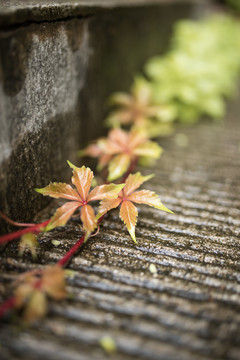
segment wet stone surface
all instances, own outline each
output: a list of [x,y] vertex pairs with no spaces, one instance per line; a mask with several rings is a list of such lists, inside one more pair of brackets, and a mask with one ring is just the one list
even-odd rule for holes
[[[239,242],[240,224],[240,185],[239,170],[240,166],[238,106],[237,102],[231,105],[225,124],[206,121],[188,128],[178,128],[178,133],[184,133],[188,139],[188,147],[177,146],[175,134],[161,142],[165,150],[156,167],[144,173],[155,172],[155,176],[146,187],[157,192],[166,206],[172,209],[175,214],[168,214],[146,207],[139,207],[139,217],[137,231],[138,245],[134,245],[119,219],[116,211],[109,214],[101,228],[99,235],[89,241],[72,261],[69,268],[75,271],[75,276],[68,280],[68,290],[73,295],[71,299],[57,303],[51,302],[48,318],[27,330],[7,322],[1,326],[0,340],[3,359],[73,359],[106,359],[106,354],[99,344],[102,335],[110,335],[115,341],[118,349],[113,359],[143,359],[170,360],[239,359],[240,347],[240,268],[239,264],[240,246]],[[54,263],[72,246],[81,235],[78,220],[73,220],[66,227],[41,236],[37,262],[33,262],[27,254],[21,259],[16,256],[17,244],[11,244],[2,252],[0,293],[3,300],[10,288],[10,281],[14,280],[19,272]],[[58,202],[54,202],[37,218],[44,221],[55,209]],[[152,273],[148,267],[153,263],[156,267],[156,274]],[[52,245],[51,240],[61,241],[57,248]]]

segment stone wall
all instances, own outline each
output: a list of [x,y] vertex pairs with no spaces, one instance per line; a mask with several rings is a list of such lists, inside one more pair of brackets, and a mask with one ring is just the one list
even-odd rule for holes
[[47,200],[34,192],[34,187],[43,187],[51,181],[65,181],[70,175],[66,160],[76,163],[76,150],[82,147],[87,140],[95,138],[102,130],[102,122],[104,115],[104,103],[108,95],[113,91],[127,89],[131,83],[133,75],[141,70],[146,59],[166,49],[173,23],[180,17],[193,16],[198,6],[198,1],[150,1],[146,8],[146,1],[131,1],[127,4],[119,1],[96,1],[88,2],[88,6],[82,1],[53,3],[48,1],[42,6],[35,1],[28,2],[13,1],[10,7],[5,1],[0,7],[0,127],[0,209],[19,221],[32,219],[34,214],[46,204]]

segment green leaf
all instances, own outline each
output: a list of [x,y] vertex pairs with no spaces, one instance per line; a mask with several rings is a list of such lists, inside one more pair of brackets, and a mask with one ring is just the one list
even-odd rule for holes
[[113,181],[121,177],[127,170],[130,164],[130,156],[127,154],[123,154],[115,156],[114,156],[112,160],[110,161],[108,169],[109,174],[107,180],[109,181]]
[[137,146],[133,151],[134,154],[138,156],[147,156],[156,159],[158,159],[162,153],[163,149],[156,143],[151,141],[147,141],[147,142]]

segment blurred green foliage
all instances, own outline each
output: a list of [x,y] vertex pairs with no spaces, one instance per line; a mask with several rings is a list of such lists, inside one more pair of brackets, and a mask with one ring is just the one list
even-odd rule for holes
[[185,20],[178,22],[175,28],[170,51],[165,56],[157,56],[149,60],[146,65],[145,70],[149,80],[149,84],[152,88],[152,102],[158,104],[164,104],[170,106],[175,109],[176,118],[185,123],[192,123],[196,121],[203,115],[207,115],[213,118],[218,119],[223,117],[225,113],[225,98],[233,96],[236,91],[236,80],[240,71],[240,26],[239,21],[229,15],[215,15],[199,21],[189,20]]

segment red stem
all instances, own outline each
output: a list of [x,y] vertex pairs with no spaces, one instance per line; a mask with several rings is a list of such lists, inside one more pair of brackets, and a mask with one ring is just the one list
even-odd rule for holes
[[63,258],[58,261],[58,265],[62,266],[63,267],[67,264],[72,257],[78,250],[83,243],[84,242],[85,234],[82,235],[82,236],[75,244],[63,257]]
[[16,300],[14,296],[12,297],[11,297],[4,302],[0,307],[0,318],[4,316],[7,311],[12,309],[14,307]]
[[35,225],[37,224],[31,223],[22,223],[16,222],[11,219],[2,212],[0,210],[0,217],[7,222],[12,225],[19,227],[33,227]]
[[29,227],[25,229],[19,230],[15,232],[1,236],[0,239],[0,244],[8,242],[20,237],[25,234],[31,232],[36,234],[42,231],[44,227],[46,227],[50,221],[51,220],[48,220],[42,223],[38,224],[37,224],[31,227]]

